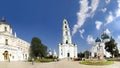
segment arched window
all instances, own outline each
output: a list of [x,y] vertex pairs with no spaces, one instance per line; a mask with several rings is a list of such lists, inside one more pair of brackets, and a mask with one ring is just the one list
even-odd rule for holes
[[66,35],[68,35],[68,32],[66,30]]
[[4,27],[5,31],[7,31],[7,27]]
[[64,27],[67,28],[67,26]]
[[68,44],[68,40],[66,40],[66,44]]
[[64,23],[66,24],[66,20]]
[[62,56],[62,53],[61,54]]
[[5,45],[8,45],[8,39],[5,39]]

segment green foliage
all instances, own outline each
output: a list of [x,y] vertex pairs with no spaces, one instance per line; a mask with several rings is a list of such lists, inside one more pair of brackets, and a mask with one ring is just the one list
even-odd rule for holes
[[47,46],[46,46],[43,44],[42,43],[40,39],[36,37],[33,37],[31,42],[30,51],[30,57],[35,59],[35,58],[39,57],[43,58],[41,57],[46,57],[47,51]]
[[[36,62],[53,62],[54,60],[55,59],[45,58],[39,59],[37,58],[33,61]],[[28,62],[32,62],[32,58],[28,58]]]
[[28,60],[28,62],[32,62],[32,58],[29,57]]
[[86,50],[84,53],[85,58],[87,58],[88,59],[90,55],[90,51]]
[[89,58],[90,54],[91,54],[90,51],[87,50],[82,53],[83,52],[81,52],[77,54],[79,58],[84,58],[82,57]]
[[[44,58],[42,59],[35,59],[34,62],[43,62],[41,63],[46,62],[53,62],[55,60],[52,59]],[[30,62],[31,62],[31,61],[30,60]]]
[[120,58],[109,58],[106,60],[111,61],[120,61]]
[[87,60],[85,61],[81,61],[80,64],[91,65],[107,65],[115,63],[112,61],[97,61],[99,62],[93,61],[92,62]]
[[55,60],[51,59],[40,59],[40,62],[53,62]]
[[112,38],[111,37],[110,41],[105,43],[105,47],[106,51],[110,52],[113,58],[113,54],[116,58],[118,56],[119,52],[117,47],[117,43],[114,42],[116,41]]
[[81,58],[85,57],[84,56],[84,53],[80,52],[79,54],[78,52],[78,57]]

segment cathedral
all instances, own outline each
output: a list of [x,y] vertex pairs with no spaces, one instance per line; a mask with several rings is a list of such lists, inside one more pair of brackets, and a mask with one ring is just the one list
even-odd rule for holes
[[60,59],[67,58],[77,58],[77,45],[76,44],[72,44],[72,41],[70,33],[70,29],[68,23],[66,19],[63,20],[63,24],[62,33],[63,31],[62,36],[62,43],[60,43],[58,47],[59,47],[59,54],[58,58]]
[[91,49],[91,57],[98,57],[102,55],[105,57],[110,57],[112,55],[110,53],[105,50],[105,43],[109,41],[110,41],[111,38],[105,31],[101,34],[100,39],[98,36],[96,40],[95,39],[95,44]]
[[17,37],[16,33],[14,34],[13,35],[12,28],[9,24],[8,24],[4,18],[2,18],[2,20],[0,22],[0,61],[18,61],[27,60],[29,56],[29,48],[30,44],[27,42]]

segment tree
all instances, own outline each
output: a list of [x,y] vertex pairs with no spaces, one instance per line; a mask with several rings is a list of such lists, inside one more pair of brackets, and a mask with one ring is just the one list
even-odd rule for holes
[[79,54],[78,52],[78,57],[81,58],[85,57],[84,56],[84,55],[81,51]]
[[47,46],[46,46],[43,44],[42,43],[40,39],[36,37],[33,37],[31,42],[30,51],[30,57],[33,58],[42,57],[46,57],[47,50]]
[[47,53],[47,45],[46,47],[43,43],[41,47],[40,45],[40,51],[41,57],[46,57]]
[[112,37],[110,40],[111,41],[106,42],[105,45],[105,49],[108,53],[109,51],[112,56],[113,58],[113,56],[117,57],[119,53],[117,46],[117,42],[116,44],[115,41]]
[[84,52],[85,59],[86,57],[88,59],[90,55],[90,51],[87,50],[85,51]]

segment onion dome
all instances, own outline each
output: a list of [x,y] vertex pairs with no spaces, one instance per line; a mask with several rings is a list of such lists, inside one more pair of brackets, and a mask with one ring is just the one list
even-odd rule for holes
[[98,38],[94,41],[97,42],[101,42],[101,39],[97,37]]
[[109,36],[105,33],[104,32],[101,36],[101,39],[109,39]]

